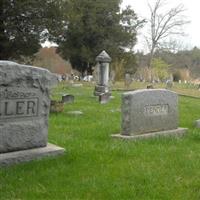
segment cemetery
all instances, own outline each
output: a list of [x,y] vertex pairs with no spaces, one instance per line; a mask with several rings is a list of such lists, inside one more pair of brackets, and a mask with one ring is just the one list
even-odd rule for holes
[[[72,87],[69,82],[63,81],[51,90],[51,99],[58,100],[69,94],[76,100],[65,104],[63,111],[50,113],[48,127],[48,142],[55,144],[46,147],[46,155],[35,156],[35,147],[23,146],[28,136],[24,135],[22,141],[16,138],[13,144],[14,129],[27,125],[29,129],[38,130],[30,123],[38,124],[38,115],[47,116],[41,110],[41,95],[46,93],[37,80],[38,76],[35,71],[36,84],[33,89],[24,89],[32,85],[29,77],[27,82],[24,76],[22,81],[17,80],[18,88],[13,87],[17,84],[12,81],[14,77],[3,79],[6,84],[1,87],[1,128],[1,146],[0,163],[6,147],[8,152],[14,143],[14,155],[20,149],[16,145],[22,146],[22,152],[27,151],[23,149],[31,148],[31,157],[26,157],[25,162],[19,163],[25,159],[17,158],[17,162],[5,164],[0,167],[0,176],[1,180],[0,187],[1,195],[0,199],[94,199],[133,199],[145,199],[149,197],[157,199],[182,199],[186,196],[192,199],[198,199],[198,192],[199,184],[198,180],[200,162],[199,157],[200,153],[199,146],[199,128],[193,124],[198,124],[200,110],[199,99],[200,94],[196,92],[196,97],[192,97],[188,89],[189,96],[185,96],[186,90],[178,85],[173,89],[184,92],[183,97],[173,92],[163,89],[141,89],[143,86],[136,82],[133,82],[132,92],[126,92],[126,86],[123,91],[115,88],[111,91],[113,98],[102,104],[97,96],[92,97],[96,85],[82,82],[83,87]],[[138,121],[130,133],[138,127],[153,127],[153,120],[149,125],[145,118],[141,121],[142,115],[157,117],[161,115],[161,120],[159,126],[168,129],[184,128],[176,138],[173,134],[167,137],[154,137],[134,141],[118,140],[110,137],[124,130],[125,136],[129,128],[123,118],[126,119],[126,112],[131,110],[126,106],[131,104],[132,109],[138,109],[139,102],[146,106],[145,101],[150,102],[143,110],[143,114],[138,113]],[[143,94],[152,93],[152,99],[145,98],[141,101],[135,97],[131,97],[132,93]],[[18,127],[14,128],[3,125],[5,121],[10,123]],[[9,140],[2,144],[6,133],[10,136]],[[132,101],[123,107],[123,99]],[[58,148],[58,152],[54,149],[55,155],[50,148]],[[52,75],[45,71],[47,78]],[[83,114],[71,115],[70,112]],[[173,110],[168,107],[172,103]],[[161,84],[154,87],[164,87]],[[25,124],[22,119],[27,118]],[[44,100],[47,101],[47,97],[43,96]],[[162,98],[156,102],[160,95]],[[168,119],[164,118],[169,113]],[[145,125],[139,126],[138,122]],[[10,88],[5,90],[6,85]],[[23,70],[27,71],[24,65]],[[11,65],[15,63],[5,63]],[[47,140],[44,136],[45,144]],[[20,183],[20,187],[15,186]],[[37,90],[41,87],[41,91]],[[162,102],[162,106],[158,105]]]
[[[1,20],[0,27],[0,200],[108,200],[172,200],[200,200],[200,48],[198,44],[199,39],[194,43],[193,38],[198,31],[197,26],[190,39],[186,37],[185,28],[190,22],[185,14],[187,10],[184,4],[174,5],[168,5],[168,1],[158,0],[144,4],[141,0],[133,5],[133,1],[124,0],[70,1],[55,0],[49,1],[32,1],[9,0],[1,2],[0,11]],[[145,16],[140,15],[136,8],[141,3]],[[144,48],[141,41],[142,36],[144,40]],[[149,12],[144,11],[146,5]]]

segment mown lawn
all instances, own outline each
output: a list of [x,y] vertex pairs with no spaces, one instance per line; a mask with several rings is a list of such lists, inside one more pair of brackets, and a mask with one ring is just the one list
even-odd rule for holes
[[[180,126],[189,128],[188,134],[182,138],[159,138],[134,142],[130,141],[113,140],[109,135],[120,132],[120,112],[121,92],[116,91],[112,93],[114,97],[108,104],[100,105],[96,98],[92,97],[93,87],[86,86],[82,87],[74,88],[62,85],[54,91],[58,98],[59,94],[64,93],[75,94],[75,103],[66,105],[63,113],[55,114],[50,114],[49,131],[49,142],[56,144],[66,149],[66,153],[62,156],[35,161],[6,168],[0,168],[0,200],[19,200],[34,199],[71,200],[87,199],[94,200],[121,200],[125,199],[138,200],[155,200],[159,199],[164,200],[200,200],[200,130],[193,128],[193,121],[200,118],[200,99],[185,97],[180,97],[179,111],[180,113]],[[83,114],[75,116],[67,113],[67,111],[83,111]]]

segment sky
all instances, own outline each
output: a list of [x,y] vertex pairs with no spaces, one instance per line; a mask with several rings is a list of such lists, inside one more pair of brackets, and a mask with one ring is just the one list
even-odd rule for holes
[[[191,49],[195,46],[199,47],[200,49],[200,0],[165,0],[168,2],[168,6],[171,7],[176,6],[180,4],[183,4],[186,10],[184,14],[190,22],[190,23],[185,26],[184,29],[186,36],[182,37],[178,37],[176,38],[179,43],[181,43],[183,48]],[[139,17],[144,18],[148,18],[149,14],[148,5],[149,2],[152,6],[155,1],[156,0],[123,0],[122,7],[124,7],[128,5],[132,5],[131,6]],[[145,51],[146,46],[142,36],[145,31],[145,27],[143,30],[140,30],[138,38],[138,42],[135,49],[137,50],[141,50]]]

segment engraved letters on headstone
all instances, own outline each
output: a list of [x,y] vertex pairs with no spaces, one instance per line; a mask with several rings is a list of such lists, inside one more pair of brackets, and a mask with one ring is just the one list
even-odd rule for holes
[[158,135],[183,135],[187,129],[178,127],[178,95],[174,92],[168,90],[162,89],[144,89],[142,90],[138,90],[124,93],[122,96],[122,125],[121,134],[113,135],[113,137],[120,138],[129,139],[146,138]]
[[39,106],[39,97],[38,92],[32,91],[33,92],[28,91],[24,91],[24,90],[11,87],[9,88],[0,89],[0,121],[6,119],[10,119],[14,118],[16,120],[19,118],[36,117],[38,116]]

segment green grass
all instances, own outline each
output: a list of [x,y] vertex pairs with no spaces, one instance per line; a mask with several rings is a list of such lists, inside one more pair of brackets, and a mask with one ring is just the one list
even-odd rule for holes
[[[122,200],[126,199],[135,200],[200,200],[200,130],[193,128],[193,121],[200,118],[200,113],[199,98],[180,97],[180,126],[189,128],[189,132],[185,137],[177,139],[173,138],[158,138],[133,142],[129,141],[113,140],[109,135],[120,132],[120,120],[121,115],[119,111],[121,98],[121,92],[113,92],[114,98],[108,104],[100,105],[96,98],[92,97],[93,87],[86,86],[79,88],[72,88],[68,86],[61,86],[54,91],[54,98],[58,98],[60,93],[69,93],[75,95],[75,103],[66,105],[63,113],[51,114],[49,124],[49,142],[56,144],[66,149],[66,153],[62,156],[13,166],[6,168],[0,168],[0,199],[3,200],[49,199],[56,200],[77,200],[81,199],[100,200]],[[75,110],[83,111],[83,115],[75,116],[66,113]]]

